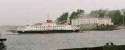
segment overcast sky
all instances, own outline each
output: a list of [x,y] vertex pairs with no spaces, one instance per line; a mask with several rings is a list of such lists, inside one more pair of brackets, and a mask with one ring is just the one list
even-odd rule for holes
[[0,0],[0,25],[16,25],[25,24],[29,24],[37,22],[41,21],[39,20],[43,21],[47,19],[47,16],[49,16],[49,19],[54,19],[56,18],[64,12],[70,12],[77,9],[83,9],[87,11],[88,12],[92,10],[99,9],[120,9],[125,8],[125,0]]

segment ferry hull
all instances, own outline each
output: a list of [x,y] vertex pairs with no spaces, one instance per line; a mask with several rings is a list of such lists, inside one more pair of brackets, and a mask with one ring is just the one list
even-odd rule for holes
[[79,30],[74,30],[76,31],[72,30],[49,30],[45,31],[16,31],[19,33],[68,33],[75,32],[79,32]]

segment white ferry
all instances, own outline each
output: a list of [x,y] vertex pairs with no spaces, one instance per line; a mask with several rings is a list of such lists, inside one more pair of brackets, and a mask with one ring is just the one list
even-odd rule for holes
[[59,25],[54,22],[51,21],[53,20],[47,20],[47,22],[43,23],[37,23],[32,25],[22,26],[24,27],[19,27],[17,30],[18,33],[60,33],[73,32],[78,32],[79,31],[79,27],[70,25],[68,24]]

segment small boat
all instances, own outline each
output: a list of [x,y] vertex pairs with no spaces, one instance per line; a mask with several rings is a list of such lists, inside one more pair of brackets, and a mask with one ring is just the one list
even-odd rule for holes
[[77,26],[75,26],[67,24],[57,24],[54,22],[51,21],[53,20],[47,20],[47,22],[43,23],[35,23],[37,24],[23,26],[18,28],[17,31],[19,33],[61,33],[74,32],[78,32],[79,31],[79,27]]

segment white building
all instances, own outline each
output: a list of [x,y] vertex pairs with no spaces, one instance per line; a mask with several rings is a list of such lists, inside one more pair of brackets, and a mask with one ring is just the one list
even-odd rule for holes
[[85,17],[81,17],[77,19],[73,19],[72,21],[72,25],[77,25],[90,24],[96,24],[101,25],[99,24],[109,25],[113,25],[112,20],[111,22],[111,18],[103,18],[91,17],[85,16],[87,17],[83,16]]

